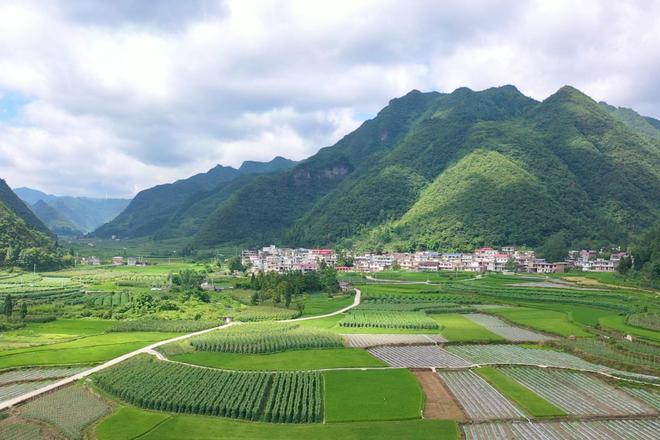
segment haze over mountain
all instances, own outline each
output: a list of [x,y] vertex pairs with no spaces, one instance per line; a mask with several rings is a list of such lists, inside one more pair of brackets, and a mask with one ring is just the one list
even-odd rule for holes
[[[620,243],[650,226],[660,215],[660,121],[597,102],[568,85],[541,102],[524,96],[512,85],[476,92],[463,87],[449,94],[415,91],[393,100],[377,116],[340,140],[290,169],[238,179],[235,171],[219,168],[202,175],[142,192],[116,220],[94,232],[96,236],[183,238],[194,235],[193,246],[202,248],[226,244],[355,245],[359,247],[401,249],[463,249],[485,244],[524,244],[535,247],[554,234],[561,233],[569,240],[581,238]],[[211,174],[217,186],[196,184],[200,180],[208,180]]]
[[59,235],[80,235],[92,231],[117,216],[130,203],[129,199],[58,196],[47,194],[41,191],[22,187],[14,190],[17,195],[30,206],[37,216],[54,232]]

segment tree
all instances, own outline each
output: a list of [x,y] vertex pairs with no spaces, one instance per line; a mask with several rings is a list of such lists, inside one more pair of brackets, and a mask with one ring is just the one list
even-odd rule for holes
[[505,264],[505,270],[513,272],[514,271],[517,269],[517,265],[516,260],[512,257],[510,258],[509,258]]
[[624,275],[628,273],[628,272],[632,267],[632,262],[630,257],[622,256],[619,262],[618,271],[619,273]]
[[259,296],[257,292],[254,292],[251,297],[250,303],[252,304],[250,305],[257,305],[259,301]]
[[565,235],[563,232],[559,232],[550,236],[544,243],[540,250],[540,255],[549,262],[563,261],[565,259],[568,252]]
[[27,304],[26,302],[22,302],[21,304],[20,313],[21,319],[25,319],[25,318],[28,313]]
[[13,312],[13,300],[10,293],[5,298],[4,302],[3,311],[4,315],[8,317],[11,317]]
[[241,272],[245,270],[245,267],[242,265],[241,258],[237,256],[233,257],[231,257],[228,261],[228,267],[231,272],[237,272],[235,271]]

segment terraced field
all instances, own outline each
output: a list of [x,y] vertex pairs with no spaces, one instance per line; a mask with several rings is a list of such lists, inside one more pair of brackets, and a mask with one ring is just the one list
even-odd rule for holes
[[605,439],[628,440],[656,440],[660,431],[660,419],[584,421],[538,422],[505,422],[464,425],[462,429],[466,440],[586,440]]
[[426,344],[430,345],[447,342],[443,336],[435,334],[425,335],[427,334],[344,334],[347,346],[357,348],[365,348],[389,345],[422,345]]
[[0,422],[0,438],[4,440],[36,440],[41,439],[40,430],[41,432],[39,425],[16,420],[17,421],[5,422]]
[[519,382],[536,393],[570,414],[584,416],[599,415],[603,416],[626,415],[648,415],[657,413],[654,409],[631,397],[622,391],[611,386],[587,374],[573,371],[533,368],[535,367],[506,367],[501,369]]
[[523,412],[514,405],[477,374],[469,370],[462,371],[445,371],[437,373],[458,401],[470,419],[479,420],[506,419],[515,419],[524,417]]
[[516,342],[521,342],[525,341],[534,342],[542,342],[552,339],[551,337],[535,332],[515,326],[511,325],[496,317],[490,315],[479,313],[465,314],[467,318],[509,341]]
[[440,348],[435,346],[384,346],[368,349],[370,353],[384,361],[390,366],[410,368],[456,368],[470,366],[471,363]]

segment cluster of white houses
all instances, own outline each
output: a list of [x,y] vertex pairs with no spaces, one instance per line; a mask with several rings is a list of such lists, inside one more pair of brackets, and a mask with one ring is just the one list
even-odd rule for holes
[[456,271],[481,272],[491,271],[496,272],[512,271],[536,273],[544,273],[565,272],[569,266],[584,271],[609,272],[615,271],[624,252],[612,254],[610,259],[598,258],[599,253],[595,251],[571,251],[566,262],[548,262],[535,256],[535,252],[508,246],[499,248],[483,247],[472,253],[443,253],[428,251],[409,253],[369,253],[351,256],[353,266],[337,266],[338,254],[332,249],[300,249],[280,248],[273,245],[258,250],[246,250],[241,253],[242,263],[254,272],[283,272],[298,270],[305,272],[315,270],[324,262],[340,271],[375,272],[396,268],[412,271],[435,271],[439,270]]

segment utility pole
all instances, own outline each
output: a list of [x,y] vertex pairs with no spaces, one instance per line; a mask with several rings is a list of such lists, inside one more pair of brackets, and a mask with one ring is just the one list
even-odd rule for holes
[[33,272],[35,276],[36,274],[36,263],[34,263],[33,268]]

